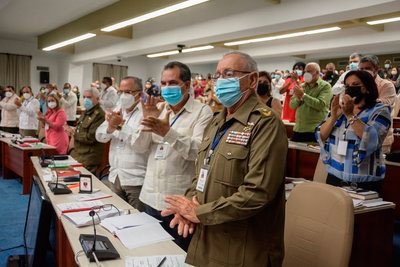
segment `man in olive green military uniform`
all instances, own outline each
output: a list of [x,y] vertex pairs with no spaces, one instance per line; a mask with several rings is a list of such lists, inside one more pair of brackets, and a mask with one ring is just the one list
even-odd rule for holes
[[215,115],[205,131],[203,141],[199,148],[195,177],[191,188],[186,192],[186,196],[168,196],[165,200],[169,206],[162,214],[166,216],[175,213],[171,226],[178,224],[178,233],[185,235],[194,232],[186,258],[187,263],[197,266],[282,266],[284,246],[283,242],[285,197],[284,190],[284,175],[288,142],[283,124],[273,111],[259,102],[254,92],[257,87],[258,74],[256,62],[249,55],[238,52],[231,52],[220,59],[214,79],[216,83],[216,94],[225,108],[221,113]]
[[84,106],[86,110],[84,114],[80,118],[77,124],[74,136],[74,149],[71,156],[84,165],[86,169],[95,174],[102,161],[103,157],[104,144],[96,141],[95,135],[97,128],[102,124],[105,119],[105,114],[99,103],[99,91],[94,88],[84,90]]

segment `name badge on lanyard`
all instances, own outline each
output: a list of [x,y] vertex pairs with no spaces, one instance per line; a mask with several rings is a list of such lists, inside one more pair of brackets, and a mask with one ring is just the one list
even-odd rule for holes
[[163,144],[159,144],[157,147],[154,158],[157,160],[162,160],[166,159],[168,152],[169,148],[169,144],[167,143],[161,143]]
[[200,170],[200,171],[196,187],[196,190],[200,192],[204,192],[204,189],[206,184],[209,168],[209,166],[204,164]]
[[340,140],[339,139],[338,148],[337,146],[337,151],[338,155],[346,156],[347,154],[348,141]]

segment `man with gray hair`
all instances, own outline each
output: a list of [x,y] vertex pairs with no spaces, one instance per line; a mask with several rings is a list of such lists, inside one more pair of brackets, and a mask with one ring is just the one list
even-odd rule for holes
[[[394,113],[395,105],[398,105],[398,99],[396,96],[396,91],[393,83],[386,79],[382,79],[378,74],[379,66],[379,59],[374,55],[367,55],[362,57],[360,61],[359,68],[361,70],[367,71],[374,77],[378,90],[379,97],[377,101],[390,106],[392,108],[392,112],[391,117],[398,115]],[[390,153],[392,143],[394,142],[393,127],[391,127],[382,145],[382,149],[383,153]]]
[[140,128],[141,120],[143,116],[142,108],[139,102],[143,93],[143,86],[140,78],[128,76],[121,80],[118,93],[120,97],[119,103],[112,113],[106,114],[106,119],[96,131],[96,141],[103,143],[107,143],[111,141],[109,153],[109,157],[110,171],[108,179],[112,184],[112,190],[123,199],[136,209],[140,211],[144,211],[144,207],[139,198],[139,197],[144,180],[147,166],[148,153],[139,153],[131,146],[132,133]]
[[329,111],[329,107],[332,96],[331,87],[329,83],[320,79],[320,66],[316,63],[308,63],[305,68],[304,79],[305,83],[303,84],[294,86],[294,92],[290,102],[290,108],[296,109],[296,120],[293,132],[292,141],[301,142],[316,142],[315,133],[316,128],[325,118]]
[[74,133],[74,149],[71,154],[77,161],[83,164],[86,169],[95,174],[102,161],[103,156],[104,144],[97,141],[95,135],[97,128],[103,123],[105,114],[99,103],[99,91],[95,88],[85,89],[83,93],[84,101],[85,113],[81,115]]
[[284,204],[284,176],[287,150],[288,146],[284,125],[271,109],[259,102],[255,93],[258,83],[258,74],[256,62],[249,55],[238,52],[234,52],[226,55],[220,60],[213,78],[216,84],[216,95],[225,107],[220,113],[215,113],[210,124],[206,127],[196,163],[196,172],[191,186],[184,196],[168,196],[164,199],[168,205],[162,213],[162,216],[175,215],[169,226],[173,227],[178,224],[179,233],[184,236],[194,232],[186,258],[187,263],[196,266],[281,266],[283,257]]
[[332,85],[332,91],[334,95],[337,95],[345,91],[344,80],[345,77],[349,71],[354,70],[358,70],[358,66],[362,56],[360,53],[354,52],[356,53],[352,53],[349,57],[349,60],[348,71],[345,72],[341,75],[337,81],[333,87]]

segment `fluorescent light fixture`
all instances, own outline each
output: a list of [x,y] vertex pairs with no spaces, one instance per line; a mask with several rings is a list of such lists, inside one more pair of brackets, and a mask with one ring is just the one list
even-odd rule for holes
[[212,49],[215,47],[211,45],[205,45],[207,46],[203,46],[191,48],[187,48],[182,50],[182,53],[186,53],[200,51],[205,50]]
[[147,55],[147,57],[152,58],[166,56],[177,54],[180,52],[177,50],[173,50],[171,51],[163,52],[152,54]]
[[324,28],[320,29],[301,32],[292,33],[274,36],[265,37],[261,38],[250,39],[246,40],[236,41],[224,43],[225,46],[231,46],[240,45],[259,42],[270,41],[274,40],[290,38],[302,36],[328,32],[340,30],[342,29],[339,27],[331,27],[329,28]]
[[392,18],[384,19],[372,21],[368,21],[367,24],[372,25],[382,24],[387,23],[398,21],[400,21],[400,17],[396,17]]
[[57,49],[65,46],[79,42],[83,40],[91,38],[97,35],[92,33],[88,33],[65,41],[49,46],[42,49],[44,51],[49,51]]
[[101,29],[101,31],[109,32],[126,27],[127,26],[133,25],[147,20],[174,12],[183,9],[196,5],[209,1],[210,0],[188,0],[183,2],[154,11],[134,18],[124,21],[118,23]]

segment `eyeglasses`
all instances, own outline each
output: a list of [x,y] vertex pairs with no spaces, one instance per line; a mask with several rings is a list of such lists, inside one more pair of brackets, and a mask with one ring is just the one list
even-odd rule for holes
[[225,69],[222,73],[222,74],[218,72],[214,73],[211,78],[214,80],[216,80],[220,78],[220,77],[225,78],[231,78],[235,77],[235,74],[238,73],[244,73],[248,74],[253,72],[248,71],[244,71],[231,69]]
[[99,220],[99,222],[101,222],[100,215],[99,217],[98,212],[103,211],[111,211],[113,208],[117,210],[118,212],[119,217],[121,214],[120,215],[120,210],[112,204],[103,204],[105,205],[97,206],[92,207],[92,211],[96,211],[95,212]]
[[118,95],[122,95],[123,93],[128,94],[135,95],[140,92],[142,91],[140,90],[129,90],[125,91],[118,91]]

